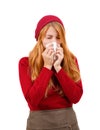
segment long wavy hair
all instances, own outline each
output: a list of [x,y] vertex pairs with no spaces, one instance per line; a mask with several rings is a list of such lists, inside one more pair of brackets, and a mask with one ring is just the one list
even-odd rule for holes
[[[65,36],[65,30],[62,26],[62,25],[56,22],[52,22],[48,24],[47,24],[40,32],[37,43],[36,44],[32,51],[29,54],[29,65],[31,73],[31,78],[33,82],[38,76],[40,72],[43,67],[44,63],[42,56],[42,53],[45,49],[43,45],[42,41],[44,38],[46,34],[46,33],[50,26],[54,27],[58,34],[60,38],[61,46],[63,49],[64,54],[64,58],[61,64],[62,67],[72,80],[76,82],[80,80],[80,72],[78,66],[76,62],[76,58],[75,56],[68,48]],[[52,76],[54,77],[51,78],[45,93],[45,97],[47,97],[48,92],[50,88],[57,86],[56,89],[61,94],[63,93],[61,89],[60,85],[56,78],[56,77]]]

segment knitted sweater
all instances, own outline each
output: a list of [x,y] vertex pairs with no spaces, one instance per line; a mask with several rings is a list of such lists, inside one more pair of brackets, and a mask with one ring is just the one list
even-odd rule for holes
[[[27,102],[30,109],[30,110],[34,111],[39,110],[43,110],[58,109],[63,108],[72,107],[73,103],[77,103],[80,99],[83,93],[82,83],[81,80],[77,82],[74,82],[67,74],[63,69],[63,68],[57,73],[52,70],[50,70],[44,67],[42,68],[40,73],[37,78],[33,81],[32,81],[30,76],[29,69],[28,57],[24,57],[20,59],[19,64],[19,78],[21,86],[22,91],[25,98]],[[62,96],[53,88],[50,89],[47,97],[44,96],[45,94],[46,89],[50,80],[53,75],[56,76],[56,77],[58,81],[59,82],[64,94],[64,96]]]

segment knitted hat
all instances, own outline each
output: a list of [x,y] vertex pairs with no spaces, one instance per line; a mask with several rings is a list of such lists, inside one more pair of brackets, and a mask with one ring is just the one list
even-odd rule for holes
[[38,37],[41,30],[45,25],[49,23],[54,21],[59,23],[64,27],[63,23],[60,18],[56,17],[58,16],[51,15],[47,15],[43,17],[39,20],[39,21],[36,28],[35,33],[35,37],[37,41],[38,39]]

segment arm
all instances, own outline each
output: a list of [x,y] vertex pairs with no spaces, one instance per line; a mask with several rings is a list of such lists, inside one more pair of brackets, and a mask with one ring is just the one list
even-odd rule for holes
[[[71,103],[77,103],[80,99],[82,95],[83,91],[82,87],[82,83],[81,80],[77,82],[75,82],[68,76],[66,72],[62,69],[61,64],[62,61],[64,56],[63,51],[64,50],[60,47],[58,47],[57,50],[56,54],[58,58],[55,62],[54,65],[54,67],[56,71],[56,76],[62,88],[65,95],[69,100]],[[76,60],[76,64],[79,70],[78,61],[77,63],[77,58],[74,60]]]
[[39,75],[36,80],[32,82],[30,76],[29,72],[28,71],[29,67],[28,62],[28,58],[25,57],[23,58],[19,61],[19,77],[21,86],[24,96],[28,103],[29,101],[31,104],[32,105],[37,106],[41,100],[44,96],[46,88],[50,79],[52,75],[52,71],[44,67],[42,69]]
[[58,80],[61,85],[62,88],[65,95],[70,101],[72,103],[77,103],[80,99],[83,93],[82,83],[81,80],[77,82],[75,82],[67,75],[65,71],[61,68],[59,72],[55,74],[57,75],[56,76]]

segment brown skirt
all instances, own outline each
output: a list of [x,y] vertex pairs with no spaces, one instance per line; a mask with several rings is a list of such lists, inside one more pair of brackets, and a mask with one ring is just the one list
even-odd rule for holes
[[30,111],[29,116],[27,120],[27,126],[26,130],[79,130],[78,124],[75,112],[74,112],[73,108],[67,108],[63,109],[58,109],[50,110],[34,111]]

